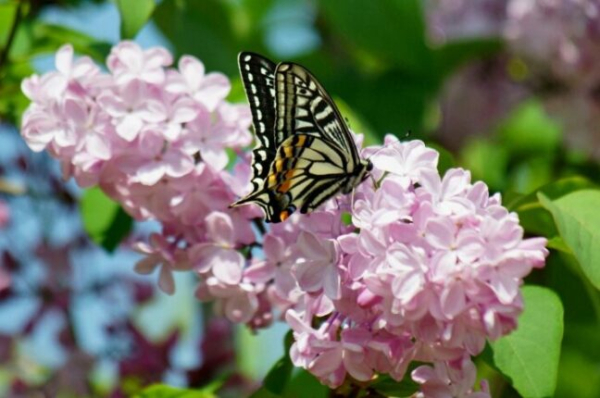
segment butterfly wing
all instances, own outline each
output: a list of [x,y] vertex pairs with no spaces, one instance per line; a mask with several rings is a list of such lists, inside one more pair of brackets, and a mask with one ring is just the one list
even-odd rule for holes
[[[238,57],[238,64],[246,95],[250,105],[257,144],[253,151],[253,160],[252,164],[253,176],[252,180],[253,192],[260,190],[269,172],[269,167],[275,157],[278,145],[275,139],[274,129],[275,119],[275,97],[274,76],[276,65],[266,58],[251,52],[241,52]],[[245,199],[241,199],[233,205],[240,204]]]
[[311,73],[302,66],[292,63],[282,63],[277,66],[275,74],[276,84],[276,114],[275,131],[276,139],[281,143],[286,137],[298,134],[307,134],[317,136],[335,146],[348,156],[346,170],[350,174],[360,161],[356,145],[351,134],[333,100],[322,86]]
[[344,163],[346,155],[328,142],[317,136],[306,134],[297,134],[287,138],[280,146],[274,161],[271,166],[269,175],[265,182],[264,188],[250,195],[250,200],[258,204],[264,210],[267,222],[279,222],[284,220],[296,210],[300,209],[301,213],[308,213],[339,191],[346,182],[347,176]]
[[267,222],[281,222],[297,209],[304,214],[311,211],[340,191],[347,192],[362,180],[366,165],[361,161],[352,137],[332,99],[314,77],[304,68],[294,63],[282,63],[276,66],[265,58],[251,53],[241,53],[239,62],[246,92],[251,105],[255,129],[259,144],[253,153],[253,191],[231,206],[254,202],[264,209]]

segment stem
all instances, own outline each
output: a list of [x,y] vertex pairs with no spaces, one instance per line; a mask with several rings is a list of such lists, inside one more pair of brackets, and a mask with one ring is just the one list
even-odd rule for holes
[[0,54],[0,73],[3,69],[8,59],[9,53],[13,42],[16,35],[17,28],[20,22],[21,18],[21,12],[23,4],[26,0],[19,0],[16,11],[15,12],[15,16],[9,34],[6,44],[3,50]]

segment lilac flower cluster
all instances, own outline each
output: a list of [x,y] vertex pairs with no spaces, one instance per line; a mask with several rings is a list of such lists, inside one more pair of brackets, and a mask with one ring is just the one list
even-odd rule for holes
[[[21,132],[32,151],[46,150],[61,162],[65,178],[73,176],[81,187],[98,185],[138,220],[154,219],[161,222],[164,232],[152,236],[148,243],[138,243],[137,249],[148,256],[135,267],[139,272],[148,273],[160,266],[160,288],[169,294],[174,291],[172,270],[191,270],[194,264],[189,261],[188,248],[205,241],[211,232],[209,215],[217,211],[230,212],[225,217],[239,223],[237,243],[251,243],[254,239],[248,220],[260,214],[250,208],[228,211],[227,207],[245,188],[236,175],[225,170],[229,161],[226,149],[238,150],[249,145],[252,139],[249,129],[251,115],[247,106],[231,104],[224,100],[230,90],[229,79],[220,73],[206,73],[203,64],[194,57],[182,56],[177,69],[167,67],[172,63],[172,55],[164,48],[142,49],[133,42],[122,42],[113,48],[107,60],[108,74],[104,72],[86,56],[74,61],[72,47],[66,44],[56,54],[56,71],[23,80],[22,89],[32,103],[23,115]],[[237,169],[244,170],[243,161]]]
[[[48,149],[61,162],[66,176],[73,175],[82,186],[97,184],[137,219],[159,219],[164,231],[135,246],[146,256],[135,266],[139,272],[149,273],[160,267],[159,288],[168,293],[174,292],[173,270],[194,270],[200,278],[196,295],[200,300],[215,301],[216,309],[230,320],[258,328],[268,326],[277,314],[282,316],[295,332],[290,356],[295,365],[305,368],[331,387],[341,386],[348,376],[363,382],[383,373],[402,380],[412,360],[432,363],[413,370],[412,377],[425,391],[437,391],[443,396],[488,397],[485,384],[481,392],[473,393],[474,367],[469,357],[480,353],[487,339],[495,339],[513,330],[523,305],[518,286],[533,267],[543,267],[547,253],[544,238],[525,239],[516,215],[501,206],[499,195],[490,195],[484,182],[471,183],[469,171],[450,169],[442,178],[437,171],[438,153],[419,141],[403,142],[388,136],[384,145],[362,149],[362,156],[373,160],[373,174],[350,195],[335,197],[309,215],[293,214],[287,221],[265,228],[260,210],[252,205],[229,210],[228,205],[249,188],[250,170],[248,159],[240,150],[250,143],[248,109],[225,102],[230,83],[221,74],[205,74],[200,61],[183,56],[178,70],[166,69],[172,60],[164,49],[142,50],[131,42],[117,44],[108,59],[109,74],[104,74],[85,57],[73,63],[71,47],[62,47],[57,56],[57,71],[24,81],[23,89],[33,103],[24,116],[22,133],[32,150]],[[226,147],[237,152],[240,158],[233,168],[227,169]]]
[[[372,155],[375,183],[366,182],[357,189],[355,203],[346,203],[315,214],[300,224],[301,232],[297,239],[288,232],[271,231],[284,242],[291,263],[282,262],[280,251],[266,251],[268,261],[281,263],[290,269],[296,283],[275,283],[277,292],[287,292],[287,301],[298,303],[286,312],[286,319],[293,329],[296,342],[292,348],[292,358],[296,366],[303,366],[333,388],[342,384],[348,374],[358,381],[369,381],[375,373],[387,373],[396,379],[402,379],[410,361],[434,362],[436,372],[415,371],[412,378],[430,385],[438,369],[454,369],[451,383],[446,383],[449,392],[462,388],[463,376],[472,381],[470,356],[482,352],[486,338],[495,339],[513,330],[523,306],[518,286],[533,267],[543,267],[547,253],[544,238],[524,239],[517,217],[501,206],[499,195],[490,196],[484,182],[471,183],[469,172],[452,168],[441,178],[436,168],[438,153],[418,141],[400,143],[395,137],[387,137],[384,148],[366,148],[363,155]],[[352,226],[335,226],[344,211],[352,213]]]

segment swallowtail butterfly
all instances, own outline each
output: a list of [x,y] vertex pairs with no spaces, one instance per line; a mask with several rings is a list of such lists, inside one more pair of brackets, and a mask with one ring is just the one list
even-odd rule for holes
[[252,176],[252,192],[231,205],[233,207],[252,202],[256,203],[264,210],[267,222],[282,222],[298,209],[303,213],[308,213],[339,192],[348,194],[367,177],[372,168],[371,162],[360,157],[352,136],[334,102],[321,85],[308,70],[297,64],[286,62],[276,64],[264,57],[250,52],[241,52],[238,58],[239,67],[245,90],[251,109],[257,144],[253,151]]

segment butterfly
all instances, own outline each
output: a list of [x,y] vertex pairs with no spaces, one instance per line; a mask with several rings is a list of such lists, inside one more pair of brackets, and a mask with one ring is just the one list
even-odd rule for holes
[[257,144],[252,153],[252,192],[231,205],[233,207],[254,202],[262,208],[267,222],[277,223],[285,220],[297,209],[304,214],[312,211],[339,192],[347,194],[367,178],[373,166],[370,161],[361,158],[351,133],[334,102],[322,86],[308,70],[298,64],[287,62],[276,64],[261,55],[249,52],[241,52],[238,57],[238,64],[246,95],[250,105]]

